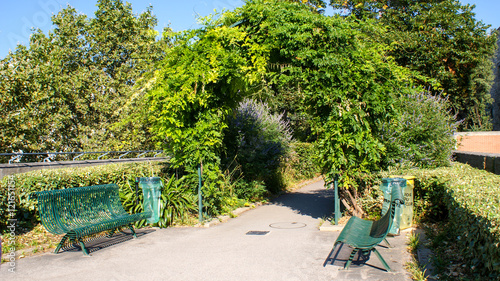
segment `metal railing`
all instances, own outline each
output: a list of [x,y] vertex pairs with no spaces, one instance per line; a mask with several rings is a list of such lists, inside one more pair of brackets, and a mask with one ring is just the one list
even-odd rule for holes
[[7,162],[11,165],[13,161],[20,162],[24,156],[42,156],[44,162],[51,162],[55,160],[57,156],[62,155],[69,155],[67,156],[75,155],[70,161],[75,161],[79,158],[85,155],[93,155],[100,154],[97,158],[97,160],[101,160],[104,156],[113,155],[117,155],[119,159],[127,155],[136,153],[137,154],[136,158],[140,158],[145,155],[149,153],[156,153],[152,156],[155,158],[164,152],[163,150],[142,150],[138,151],[112,151],[90,152],[38,152],[26,153],[22,152],[14,153],[0,153],[0,156],[9,156],[12,158]]

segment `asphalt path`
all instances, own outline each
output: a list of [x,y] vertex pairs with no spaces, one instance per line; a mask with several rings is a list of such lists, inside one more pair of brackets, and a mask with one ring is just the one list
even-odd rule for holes
[[110,238],[100,238],[86,242],[92,255],[85,257],[77,247],[66,248],[58,254],[48,253],[22,259],[16,261],[15,273],[8,272],[9,266],[4,263],[0,269],[0,280],[262,280],[411,280],[403,267],[409,256],[405,249],[405,239],[404,235],[388,239],[394,248],[377,247],[394,272],[386,272],[375,254],[353,263],[349,270],[341,270],[350,252],[348,246],[332,248],[338,233],[318,230],[322,219],[333,213],[333,191],[325,189],[321,181],[306,186],[294,192],[284,194],[271,202],[245,212],[225,222],[208,228],[200,227],[175,227],[164,229],[137,229],[138,239],[132,239],[130,234],[119,233]]

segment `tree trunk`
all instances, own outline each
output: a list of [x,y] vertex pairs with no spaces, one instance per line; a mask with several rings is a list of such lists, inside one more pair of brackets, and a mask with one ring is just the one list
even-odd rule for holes
[[343,204],[350,213],[354,216],[356,216],[362,218],[365,213],[362,208],[358,205],[357,200],[357,194],[356,190],[353,191],[354,195],[353,197],[353,195],[349,189],[340,189],[340,194],[341,200]]

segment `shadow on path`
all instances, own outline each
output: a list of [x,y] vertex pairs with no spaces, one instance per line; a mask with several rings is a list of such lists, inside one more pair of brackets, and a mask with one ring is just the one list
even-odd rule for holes
[[272,204],[288,207],[300,214],[310,216],[314,218],[322,218],[330,216],[334,210],[334,190],[323,188],[318,189],[306,190],[303,189],[295,192],[285,194],[271,201]]
[[[323,268],[329,265],[337,266],[343,268],[349,259],[352,249],[347,244],[339,243],[332,249],[323,264]],[[371,257],[371,251],[366,254],[359,250],[355,255],[351,264],[350,268],[355,268],[360,267],[365,265],[385,272],[385,268],[378,267],[371,264],[367,263]]]
[[[123,230],[112,235],[111,237],[101,236],[89,238],[88,240],[84,240],[85,246],[90,254],[100,250],[134,239],[132,233],[128,230]],[[82,252],[81,248],[79,244],[70,244],[62,247],[62,252]],[[155,231],[154,229],[135,229],[137,238],[139,238]]]

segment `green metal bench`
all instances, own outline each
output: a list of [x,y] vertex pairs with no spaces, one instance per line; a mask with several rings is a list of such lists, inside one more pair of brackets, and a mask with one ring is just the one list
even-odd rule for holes
[[382,218],[377,221],[369,221],[361,219],[357,217],[351,217],[339,235],[334,244],[334,249],[337,244],[342,243],[349,245],[353,249],[348,260],[343,269],[349,269],[353,259],[357,252],[361,250],[362,254],[369,254],[372,250],[380,260],[387,271],[390,272],[391,270],[389,266],[375,247],[385,240],[388,233],[392,225],[395,214],[396,207],[404,203],[400,188],[393,188],[391,195],[391,205],[389,210]]
[[79,242],[83,253],[89,255],[82,238],[86,236],[98,233],[103,231],[110,230],[110,234],[122,227],[126,226],[131,230],[135,239],[137,236],[131,223],[151,217],[151,212],[144,212],[136,214],[128,214],[123,207],[119,195],[119,187],[115,184],[107,184],[94,186],[71,188],[67,189],[35,192],[31,194],[32,198],[37,198],[39,212],[42,223],[47,230],[54,234],[66,234],[55,249],[55,253],[58,253],[64,243],[68,240],[73,243]]

